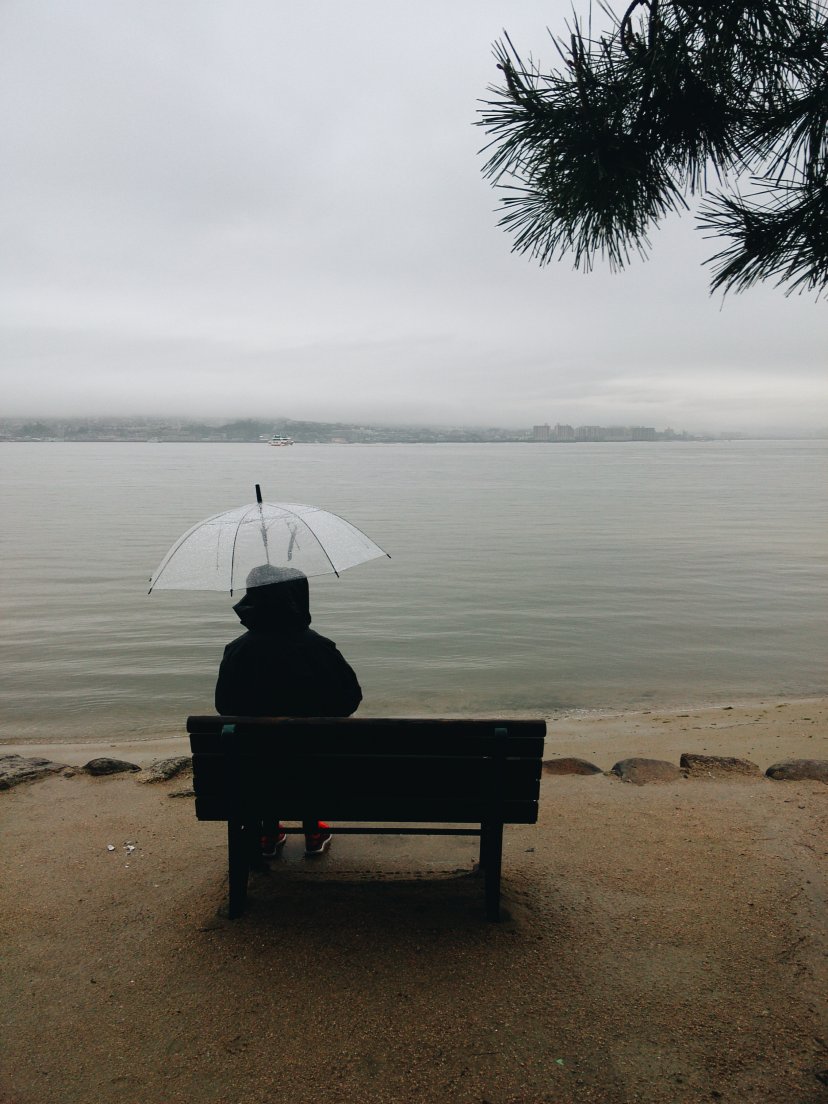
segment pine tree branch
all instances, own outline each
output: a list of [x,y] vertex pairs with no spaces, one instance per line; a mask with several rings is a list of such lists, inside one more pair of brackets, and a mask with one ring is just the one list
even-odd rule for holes
[[[492,88],[480,122],[490,136],[484,173],[503,194],[500,224],[513,235],[513,248],[544,264],[570,254],[578,267],[590,268],[599,255],[615,267],[625,267],[633,253],[646,254],[649,228],[667,213],[687,206],[686,193],[706,195],[702,228],[731,241],[709,261],[714,267],[713,288],[740,290],[769,278],[793,289],[823,290],[828,279],[824,218],[828,146],[828,8],[824,0],[630,0],[620,20],[601,2],[613,25],[610,33],[596,38],[584,34],[576,18],[567,42],[554,40],[562,67],[543,72],[537,63],[524,64],[507,35],[494,49],[506,86]],[[747,173],[753,177],[753,195],[745,202],[737,192],[707,195],[710,176],[722,187]]]

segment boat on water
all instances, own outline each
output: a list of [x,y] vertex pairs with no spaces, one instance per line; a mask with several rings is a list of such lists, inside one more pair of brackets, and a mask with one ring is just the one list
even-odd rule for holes
[[275,434],[269,439],[268,444],[272,446],[280,447],[292,445],[294,444],[294,440],[290,437],[279,434]]

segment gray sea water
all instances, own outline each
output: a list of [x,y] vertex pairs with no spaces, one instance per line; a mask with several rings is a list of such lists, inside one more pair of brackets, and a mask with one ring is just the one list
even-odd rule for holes
[[314,446],[13,443],[2,444],[2,620],[0,630],[0,740],[72,740],[101,733],[135,740],[180,727],[188,712],[212,711],[212,690],[224,643],[240,632],[228,594],[160,592],[147,596],[147,580],[175,538],[202,517],[251,501],[258,481],[267,501],[312,502],[347,517],[393,555],[335,576],[311,580],[314,627],[335,640],[361,677],[366,715],[525,713],[633,708],[821,694],[828,692],[828,514],[828,441],[776,441],[539,445]]

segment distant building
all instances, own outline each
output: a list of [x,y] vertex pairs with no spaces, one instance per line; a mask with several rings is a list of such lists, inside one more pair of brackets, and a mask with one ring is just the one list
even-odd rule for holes
[[656,440],[656,430],[652,427],[647,427],[633,426],[631,429],[631,436],[633,441],[643,441]]
[[533,435],[532,439],[535,441],[549,441],[550,437],[550,427],[547,423],[542,425],[537,425],[533,426]]
[[575,440],[575,431],[571,425],[556,424],[553,431],[554,439],[559,441],[566,440]]
[[576,432],[576,440],[598,441],[603,439],[604,431],[602,427],[598,426],[578,426]]

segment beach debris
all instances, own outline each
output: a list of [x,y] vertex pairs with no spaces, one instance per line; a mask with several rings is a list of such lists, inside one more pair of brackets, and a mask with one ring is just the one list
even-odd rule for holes
[[106,849],[110,852],[114,852],[116,849],[114,844],[108,844]]
[[613,765],[610,772],[620,777],[622,781],[639,785],[660,782],[673,782],[683,778],[680,768],[667,761],[632,757],[620,761]]
[[732,757],[715,756],[693,753],[683,753],[680,758],[680,767],[688,772],[688,776],[695,778],[704,778],[727,777],[734,775],[741,775],[753,777],[761,777],[762,772],[758,765],[750,761]]
[[562,757],[542,761],[543,774],[556,775],[568,775],[585,776],[602,774],[602,769],[588,761],[575,757]]
[[828,760],[808,759],[789,759],[778,762],[767,769],[766,776],[774,780],[797,781],[806,781],[810,780],[828,783]]
[[169,792],[167,796],[171,798],[195,798],[195,790],[191,787],[183,789]]
[[34,781],[68,769],[67,765],[53,762],[45,758],[39,757],[24,757],[17,754],[5,754],[0,757],[0,790],[7,790],[14,786],[24,782]]
[[130,855],[135,851],[136,847],[134,844],[129,843],[125,843],[124,848],[126,851],[128,856]]
[[104,757],[100,757],[91,760],[84,765],[82,769],[87,773],[96,776],[100,776],[128,772],[135,772],[141,769],[137,764],[118,759]]
[[171,757],[154,761],[143,771],[139,781],[145,783],[152,783],[170,780],[184,773],[192,773],[192,759],[190,755]]

